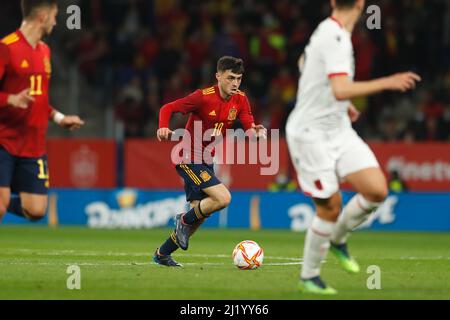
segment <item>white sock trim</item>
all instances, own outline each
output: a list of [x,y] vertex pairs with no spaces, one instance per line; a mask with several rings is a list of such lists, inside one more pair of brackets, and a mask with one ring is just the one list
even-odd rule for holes
[[329,222],[315,216],[309,228],[305,238],[305,244],[303,258],[304,259],[300,275],[302,279],[308,279],[320,275],[320,271],[321,263],[326,256],[329,246],[329,240],[335,224],[334,222]]
[[383,202],[372,202],[365,199],[363,195],[359,194],[356,195],[356,200],[359,207],[366,212],[369,213],[373,211],[379,207],[382,203]]
[[311,224],[311,229],[315,234],[320,236],[323,237],[330,237],[332,232],[335,225],[335,222],[331,222],[324,220],[317,216],[315,216]]
[[343,209],[343,211],[340,216],[331,236],[331,242],[338,244],[342,244],[346,242],[348,237],[352,231],[367,220],[372,212],[376,210],[382,203],[377,203],[368,201],[360,194],[355,194],[348,202]]

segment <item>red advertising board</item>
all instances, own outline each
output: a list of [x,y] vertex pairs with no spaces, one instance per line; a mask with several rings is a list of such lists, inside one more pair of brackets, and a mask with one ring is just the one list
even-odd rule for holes
[[115,141],[109,140],[49,139],[47,144],[49,169],[51,187],[58,188],[113,188],[117,186],[116,147]]
[[[450,191],[450,143],[407,144],[401,143],[392,144],[378,143],[371,143],[370,146],[375,153],[387,177],[392,169],[397,169],[411,191]],[[125,184],[129,187],[135,187],[147,189],[181,189],[183,185],[171,162],[171,152],[176,143],[160,143],[154,140],[128,140],[125,147]],[[270,175],[266,176],[261,174],[262,165],[235,165],[223,165],[219,166],[218,176],[233,189],[237,190],[267,190],[269,183],[273,181],[275,177]],[[279,166],[280,170],[287,171],[290,166],[290,162],[286,142],[282,139],[280,143]]]
[[[149,189],[181,189],[183,186],[182,179],[178,176],[171,158],[172,151],[178,143],[163,143],[153,140],[148,140],[130,139],[125,144],[125,185],[129,187]],[[283,171],[287,167],[289,161],[286,143],[281,143],[280,148],[279,159],[274,159],[271,163],[268,162],[251,165],[247,164],[242,164],[222,165],[216,166],[216,174],[224,183],[234,189],[266,189],[273,180],[275,175],[265,175],[261,173],[264,168],[267,170],[275,168],[275,173],[279,172],[279,166]],[[241,146],[246,149],[246,159],[249,160],[249,144],[242,143],[238,143],[235,150]],[[271,148],[269,144],[268,149],[268,156],[271,156]],[[272,162],[276,162],[281,164],[272,164]],[[234,163],[238,163],[236,159]]]
[[450,143],[417,143],[413,144],[397,143],[371,143],[370,145],[386,174],[396,169],[411,191],[450,191]]
[[125,185],[129,187],[148,189],[179,189],[183,186],[181,179],[176,172],[174,167],[171,163],[171,152],[176,143],[168,142],[164,143],[160,143],[156,140],[128,139],[125,144],[124,150],[125,174]]

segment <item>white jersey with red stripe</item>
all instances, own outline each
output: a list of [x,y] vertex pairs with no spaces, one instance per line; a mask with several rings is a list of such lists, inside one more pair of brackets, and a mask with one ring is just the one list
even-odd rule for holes
[[348,108],[351,101],[338,101],[333,94],[330,78],[337,75],[347,75],[352,81],[355,73],[354,53],[350,32],[343,28],[338,21],[331,17],[323,21],[317,28],[311,37],[303,58],[299,64],[301,73],[296,105],[289,117],[286,128],[287,135],[301,139],[303,130],[309,129],[329,132],[351,127],[351,122],[348,115]]

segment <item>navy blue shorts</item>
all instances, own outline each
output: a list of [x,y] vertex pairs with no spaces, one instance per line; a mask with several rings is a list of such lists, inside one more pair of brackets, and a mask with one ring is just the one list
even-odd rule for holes
[[204,189],[215,186],[221,184],[221,182],[215,175],[213,165],[201,164],[181,164],[176,166],[177,173],[184,179],[185,185],[186,200],[189,202],[196,200],[202,200],[209,196],[203,192]]
[[0,187],[10,188],[12,193],[16,193],[17,194],[23,192],[32,194],[47,195],[49,186],[49,179],[47,163],[47,156],[45,155],[39,158],[25,158],[13,156],[3,148],[0,146]]

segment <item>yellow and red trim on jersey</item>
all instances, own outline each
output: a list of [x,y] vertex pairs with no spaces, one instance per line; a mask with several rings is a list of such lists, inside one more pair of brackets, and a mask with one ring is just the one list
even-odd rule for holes
[[214,87],[210,87],[210,88],[205,89],[201,92],[203,92],[203,95],[209,95],[215,93],[215,89]]
[[328,78],[330,79],[337,76],[348,76],[348,73],[346,72],[336,72],[338,73],[334,73],[328,74]]
[[17,33],[13,33],[5,37],[1,40],[1,44],[2,43],[6,45],[10,45],[20,40],[20,38],[18,34]]

